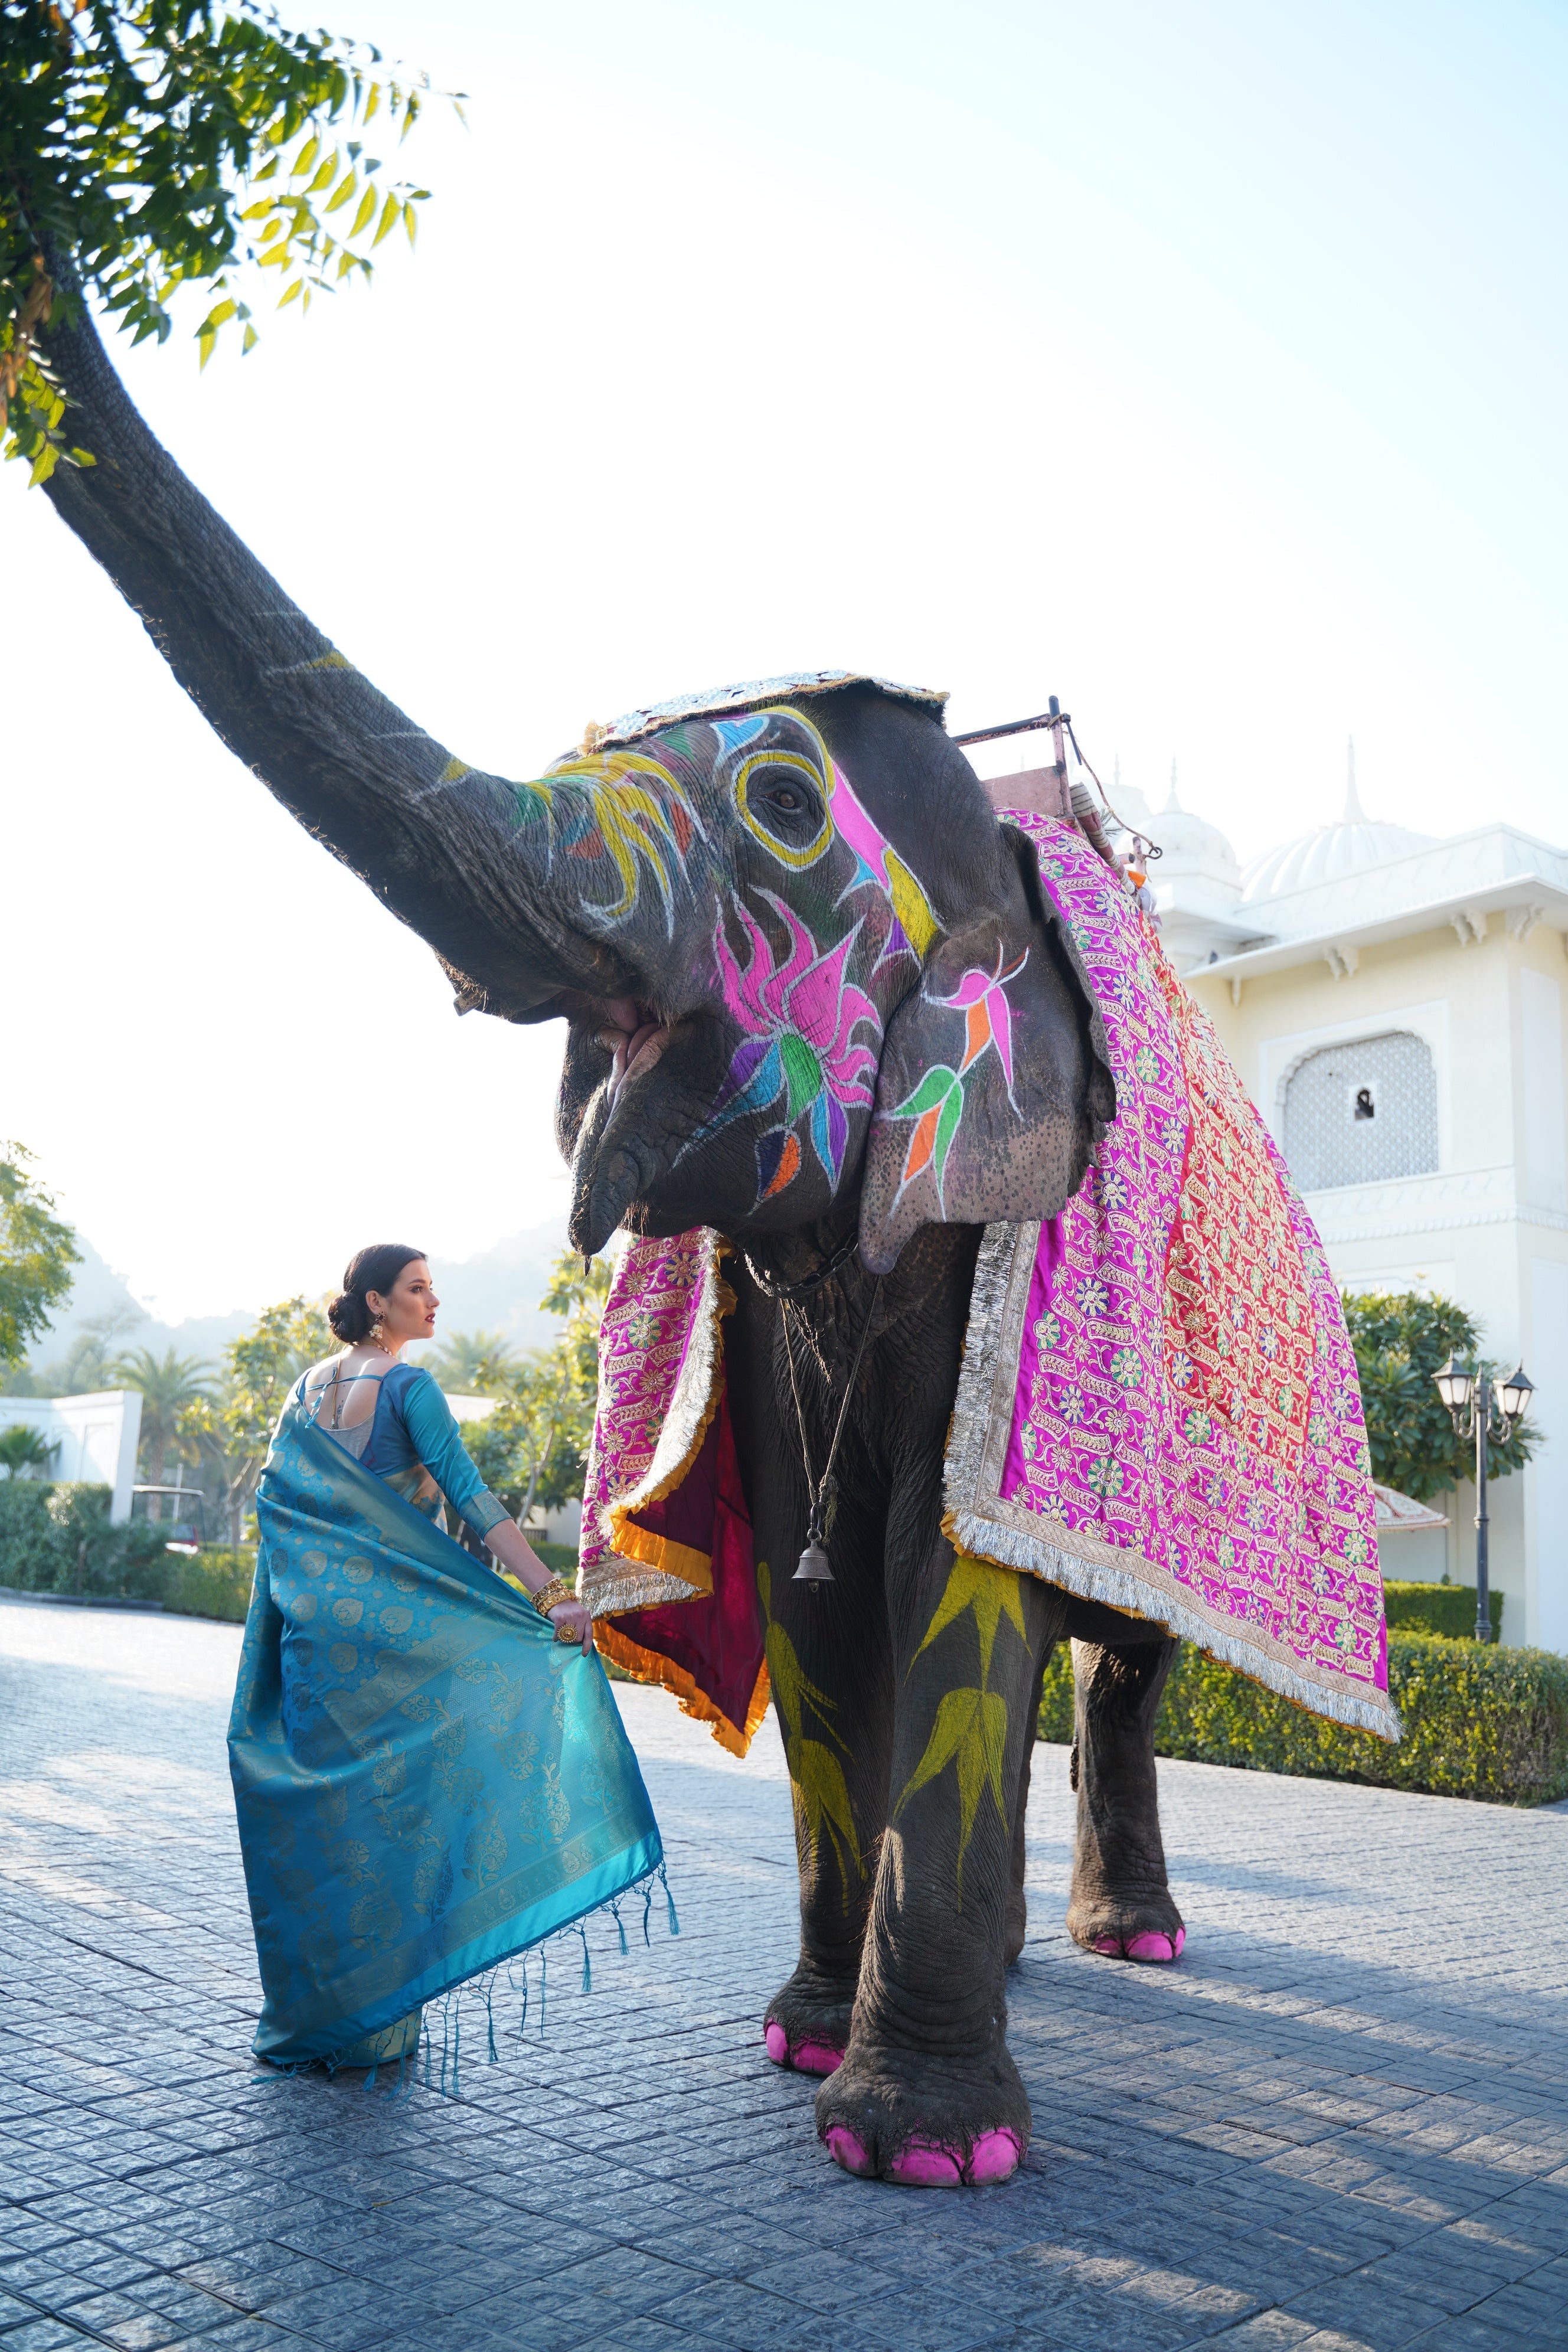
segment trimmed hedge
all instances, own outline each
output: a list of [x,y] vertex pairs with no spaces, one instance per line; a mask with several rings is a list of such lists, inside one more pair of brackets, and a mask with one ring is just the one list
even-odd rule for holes
[[53,1482],[11,1477],[0,1483],[0,1584],[20,1591],[77,1595],[87,1600],[115,1596],[152,1601],[161,1598],[164,1540],[163,1530],[141,1525],[112,1526],[110,1521],[110,1490],[105,1484]]
[[[1477,1588],[1468,1586],[1394,1580],[1384,1584],[1386,1622],[1391,1631],[1424,1632],[1456,1639],[1474,1639],[1477,1610]],[[1505,1596],[1493,1589],[1488,1592],[1493,1642],[1500,1638]]]
[[[1155,1752],[1196,1761],[1525,1806],[1552,1802],[1568,1794],[1568,1658],[1542,1651],[1487,1645],[1430,1634],[1394,1632],[1389,1637],[1389,1690],[1404,1723],[1404,1738],[1395,1746],[1310,1713],[1185,1643],[1179,1652],[1156,1718]],[[1068,1744],[1074,1735],[1070,1645],[1059,1643],[1047,1667],[1037,1736]]]
[[196,1555],[165,1553],[164,1588],[161,1597],[165,1611],[232,1623],[244,1623],[255,1578],[256,1547],[244,1546],[236,1548],[205,1548]]

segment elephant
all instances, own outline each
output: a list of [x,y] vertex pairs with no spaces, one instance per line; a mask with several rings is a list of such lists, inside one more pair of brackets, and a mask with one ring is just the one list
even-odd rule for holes
[[[801,1956],[759,2021],[773,2062],[816,2076],[818,2137],[847,2170],[908,2183],[981,2184],[1008,2178],[1029,2146],[1030,2102],[1006,2044],[1006,1976],[1025,1942],[1024,1823],[1041,1681],[1055,1644],[1072,1642],[1077,1832],[1068,1928],[1092,1953],[1171,1961],[1186,1932],[1168,1885],[1157,1804],[1153,1720],[1177,1642],[1162,1624],[958,1552],[942,1525],[942,1465],[983,1228],[992,1222],[1053,1218],[1082,1185],[1118,1097],[1077,949],[1043,891],[1034,843],[998,815],[942,722],[941,699],[847,674],[754,687],[585,745],[522,786],[466,766],[392,706],[300,612],[158,445],[122,388],[89,320],[52,328],[47,345],[92,467],[59,467],[45,488],[58,512],[110,574],[214,730],[289,810],[437,952],[462,1012],[567,1027],[555,1126],[572,1171],[571,1242],[592,1255],[618,1230],[668,1236],[705,1225],[732,1240],[726,1377],[775,1685],[797,1713],[792,1756],[832,1756],[832,1802],[796,1773]],[[931,1769],[950,1697],[978,1679],[986,1698],[979,1773]],[[963,1034],[963,1106],[921,1092]],[[793,1574],[809,1538],[829,1558],[830,1581]],[[813,1507],[839,1427],[830,1507]]]

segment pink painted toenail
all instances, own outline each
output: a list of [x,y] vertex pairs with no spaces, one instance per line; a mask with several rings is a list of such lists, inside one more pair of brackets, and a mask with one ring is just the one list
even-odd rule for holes
[[795,2045],[790,2054],[791,2062],[796,2069],[816,2075],[826,2075],[835,2071],[842,2063],[844,2054],[843,2049],[811,2042],[805,2042]]
[[901,2185],[950,2188],[962,2185],[962,2170],[956,2158],[946,2150],[929,2144],[914,2143],[905,2149],[889,2167],[889,2178]]
[[1021,2156],[1020,2143],[1013,2133],[1005,2129],[996,2129],[982,2136],[974,2144],[963,2179],[971,2185],[987,2185],[1006,2180],[1016,2170]]
[[1152,1962],[1169,1962],[1176,1957],[1171,1937],[1162,1932],[1146,1931],[1129,1940],[1124,1947],[1125,1956],[1131,1960]]
[[1186,1938],[1184,1926],[1177,1927],[1174,1942],[1174,1957],[1179,1958],[1184,1948]]
[[782,2026],[775,2021],[769,2021],[765,2030],[765,2042],[768,2055],[773,2063],[781,2067],[788,2063],[789,2054],[787,2037]]
[[1112,1957],[1121,1957],[1123,1948],[1121,1938],[1108,1935],[1096,1939],[1093,1948],[1097,1952]]
[[864,2144],[856,2134],[843,2126],[832,2126],[826,2135],[826,2144],[832,2159],[848,2172],[862,2177],[869,2175],[873,2168]]

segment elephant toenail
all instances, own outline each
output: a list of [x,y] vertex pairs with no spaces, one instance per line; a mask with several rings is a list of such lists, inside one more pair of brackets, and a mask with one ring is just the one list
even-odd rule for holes
[[775,2021],[769,2021],[765,2029],[765,2042],[768,2055],[773,2063],[780,2066],[787,2065],[789,2059],[789,2046],[784,2029]]
[[930,2144],[916,2142],[905,2148],[889,2168],[888,2178],[901,2185],[943,2188],[962,2186],[963,2175],[960,2164],[954,2156],[947,2150]]
[[969,2185],[990,2185],[1008,2179],[1017,2168],[1021,2158],[1021,2147],[1017,2137],[1007,2129],[996,2129],[983,2135],[975,2142],[963,2177]]
[[841,2064],[844,2054],[843,2049],[809,2041],[797,2043],[789,2053],[791,2063],[798,2070],[816,2075],[828,2075]]
[[1176,1957],[1172,1938],[1164,1933],[1147,1930],[1129,1940],[1124,1948],[1126,1957],[1136,1961],[1157,1962],[1169,1962]]
[[1174,1952],[1173,1957],[1179,1958],[1184,1948],[1186,1938],[1184,1926],[1179,1926],[1176,1931],[1174,1941]]
[[848,2172],[862,2177],[869,2175],[873,2169],[870,2158],[864,2144],[855,2133],[846,2127],[835,2126],[826,2134],[826,2146],[834,2161]]
[[1116,1936],[1106,1935],[1096,1939],[1093,1948],[1099,1953],[1112,1957],[1121,1957],[1123,1950],[1121,1939]]

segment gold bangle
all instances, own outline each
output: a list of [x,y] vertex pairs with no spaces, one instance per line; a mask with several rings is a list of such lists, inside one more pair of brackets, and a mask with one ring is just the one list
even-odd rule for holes
[[574,1597],[570,1590],[559,1577],[552,1577],[548,1582],[531,1596],[535,1608],[541,1616],[547,1618],[551,1611]]

